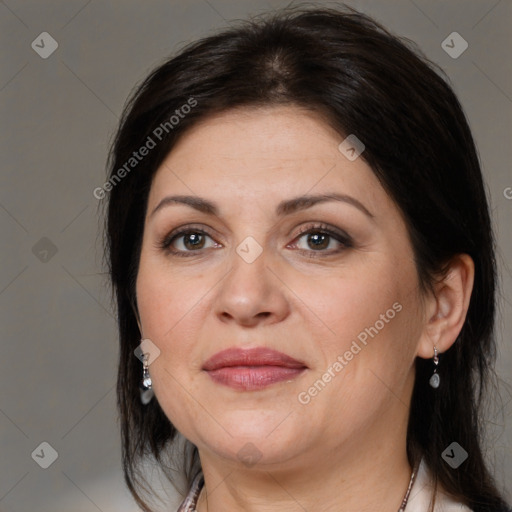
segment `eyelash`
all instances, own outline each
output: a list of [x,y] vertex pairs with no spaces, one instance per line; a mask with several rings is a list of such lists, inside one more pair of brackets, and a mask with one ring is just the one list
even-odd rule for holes
[[[353,247],[353,242],[350,236],[341,231],[334,231],[324,224],[311,224],[302,228],[292,241],[295,243],[302,237],[309,234],[317,234],[326,235],[336,240],[343,248],[328,251],[324,250],[311,250],[297,249],[302,253],[312,258],[330,256],[341,252],[346,249]],[[195,253],[199,253],[202,249],[195,251],[185,251],[170,249],[173,242],[184,235],[195,234],[205,235],[213,239],[212,235],[205,230],[189,226],[165,236],[158,243],[158,247],[174,256],[181,257],[188,257],[196,255]]]

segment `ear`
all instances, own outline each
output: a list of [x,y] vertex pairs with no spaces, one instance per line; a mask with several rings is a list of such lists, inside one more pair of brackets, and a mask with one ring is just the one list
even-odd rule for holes
[[474,262],[468,254],[458,254],[451,260],[448,271],[443,278],[434,285],[434,294],[430,294],[424,301],[425,323],[417,348],[417,356],[428,359],[434,356],[434,345],[439,353],[446,352],[456,340],[465,321],[474,281]]

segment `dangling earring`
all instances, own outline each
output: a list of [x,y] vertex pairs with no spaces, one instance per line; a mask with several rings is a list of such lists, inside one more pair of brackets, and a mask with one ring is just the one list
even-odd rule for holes
[[152,399],[154,395],[154,392],[152,388],[152,381],[149,372],[149,353],[145,353],[143,356],[143,374],[141,383],[139,387],[140,389],[140,395],[141,401],[143,405],[147,405]]
[[437,367],[439,363],[438,353],[436,348],[434,345],[434,353],[433,362],[435,366],[434,368],[434,372],[429,381],[430,386],[435,389],[439,388],[440,382],[440,377],[438,373],[437,372]]

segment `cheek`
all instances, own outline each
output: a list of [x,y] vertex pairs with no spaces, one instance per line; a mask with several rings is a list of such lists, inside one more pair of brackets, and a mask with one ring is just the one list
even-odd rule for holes
[[184,360],[187,356],[190,345],[184,337],[194,338],[194,333],[192,329],[194,322],[188,324],[188,329],[182,332],[182,326],[187,324],[188,316],[197,300],[197,293],[192,293],[193,287],[184,283],[176,275],[162,268],[162,263],[153,261],[142,251],[136,286],[137,300],[144,338],[150,339],[160,350],[160,357],[150,366],[150,373],[154,381],[161,380],[167,373],[167,379],[172,386],[173,382],[171,376],[176,374],[176,369],[171,366],[176,362]]
[[[379,330],[383,332],[383,327],[388,325],[385,321],[395,319],[397,306],[393,310],[393,304],[400,301],[402,295],[401,284],[391,275],[387,266],[375,264],[372,268],[357,269],[351,268],[336,275],[328,276],[316,281],[314,285],[306,279],[294,289],[298,296],[305,298],[304,302],[325,326],[327,348],[342,349],[347,342],[354,339],[367,328],[372,327],[377,321]],[[384,314],[384,320],[380,319]]]
[[153,257],[148,249],[142,251],[136,286],[137,301],[145,337],[153,338],[154,343],[167,344],[169,339],[173,339],[173,334],[197,305],[201,297],[205,293],[203,289],[206,285],[206,280],[199,276],[191,280],[185,278],[174,269],[166,264],[161,258]]
[[[342,434],[347,424],[360,428],[399,403],[407,403],[407,385],[414,359],[415,335],[417,337],[416,310],[409,296],[392,280],[382,281],[387,287],[362,286],[360,280],[344,292],[336,284],[329,292],[335,299],[323,303],[321,316],[335,333],[323,340],[317,339],[317,349],[322,351],[322,361],[302,388],[301,403],[309,402],[302,412],[306,415],[315,410],[314,416],[322,421],[335,437]],[[311,297],[311,304],[315,304],[316,297]]]
[[330,370],[338,378],[332,379],[326,374],[326,379],[335,383],[330,390],[362,396],[380,392],[372,384],[382,390],[382,381],[390,385],[397,384],[407,376],[413,363],[416,343],[419,335],[420,319],[415,268],[408,261],[399,262],[389,258],[381,261],[374,259],[372,264],[357,269],[353,267],[334,276],[317,281],[314,286],[306,279],[296,292],[307,299],[306,304],[328,329],[321,329],[322,337],[312,331],[312,341],[321,356],[312,383]]
[[201,286],[200,282],[188,282],[169,272],[165,272],[155,265],[150,265],[142,256],[137,281],[137,299],[144,337],[150,339],[160,350],[160,356],[150,365],[150,373],[156,398],[166,415],[179,431],[189,431],[194,422],[201,420],[197,403],[190,398],[198,395],[197,383],[195,379],[195,372],[190,372],[191,364],[195,357],[193,352],[199,335],[199,326],[203,324],[195,317],[199,306],[198,301],[204,294],[194,284]]

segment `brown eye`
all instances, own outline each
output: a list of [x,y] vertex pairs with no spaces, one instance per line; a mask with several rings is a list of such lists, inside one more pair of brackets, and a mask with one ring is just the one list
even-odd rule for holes
[[328,248],[330,240],[330,235],[322,233],[308,233],[307,236],[307,242],[309,247],[314,250],[324,249]]
[[205,239],[204,234],[193,233],[189,233],[191,234],[186,234],[181,236],[180,238],[183,238],[183,244],[186,249],[192,250],[196,249],[200,249],[204,247]]
[[339,253],[349,248],[353,247],[353,242],[350,236],[341,231],[331,229],[323,224],[321,225],[309,225],[304,228],[295,239],[291,246],[311,257],[318,256],[327,256]]
[[[192,229],[189,228],[170,234],[159,244],[161,248],[166,250],[175,255],[182,255],[186,256],[191,255],[195,252],[199,252],[204,249],[220,246],[212,238],[212,237],[202,230]],[[210,242],[208,246],[208,238]]]

